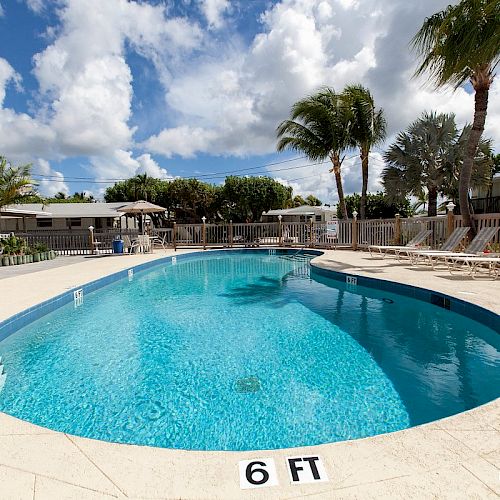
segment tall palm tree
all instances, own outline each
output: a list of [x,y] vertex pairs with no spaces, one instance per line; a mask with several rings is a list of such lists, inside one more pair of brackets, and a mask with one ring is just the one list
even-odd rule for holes
[[344,159],[343,154],[350,146],[348,114],[341,97],[330,88],[324,88],[315,94],[297,102],[292,106],[291,119],[283,121],[277,128],[278,143],[277,150],[282,151],[289,149],[304,153],[310,160],[315,161],[330,159],[332,166],[330,171],[334,173],[337,187],[340,211],[344,218],[348,217],[344,195],[341,174],[341,167]]
[[6,158],[0,156],[0,208],[4,206],[21,202],[24,199],[32,194],[32,190],[34,183],[31,179],[31,165],[25,165],[16,167],[11,165]]
[[[382,174],[382,179],[387,196],[393,200],[401,199],[410,194],[418,198],[427,196],[428,208],[428,216],[435,216],[437,212],[437,199],[439,194],[453,197],[452,192],[457,185],[458,173],[463,162],[470,127],[466,127],[459,133],[456,126],[453,114],[424,113],[421,117],[409,126],[407,130],[398,134],[396,141],[389,147],[384,156],[387,165]],[[475,155],[473,167],[474,181],[478,183],[488,182],[488,174],[491,167],[491,146],[489,141],[481,141],[479,153]]]
[[351,116],[351,125],[350,132],[353,143],[359,148],[362,170],[362,186],[360,206],[360,219],[366,218],[366,206],[369,172],[369,155],[372,147],[377,145],[383,142],[386,136],[386,121],[382,109],[376,110],[373,96],[369,90],[361,85],[348,85],[343,90],[342,95],[346,105],[349,109]]
[[487,111],[489,91],[500,56],[500,3],[496,0],[463,0],[456,5],[452,5],[426,19],[412,42],[414,48],[424,59],[416,71],[417,76],[428,72],[438,87],[450,84],[458,87],[469,80],[475,92],[475,105],[473,125],[469,135],[459,183],[459,202],[464,224],[474,229],[469,206],[469,191],[474,158],[484,127]]

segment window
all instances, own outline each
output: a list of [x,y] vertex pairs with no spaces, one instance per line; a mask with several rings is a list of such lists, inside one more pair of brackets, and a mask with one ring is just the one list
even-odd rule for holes
[[50,218],[36,218],[37,228],[45,228],[52,227],[52,219]]
[[68,221],[68,226],[71,227],[81,227],[82,225],[82,223],[81,218],[70,218],[66,221]]
[[322,218],[321,215],[316,215],[315,217],[315,221],[317,222],[321,222]]

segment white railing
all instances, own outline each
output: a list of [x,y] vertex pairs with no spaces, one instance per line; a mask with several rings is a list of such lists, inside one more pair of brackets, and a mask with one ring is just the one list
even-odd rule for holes
[[[438,248],[446,239],[451,228],[462,226],[462,216],[454,216],[452,220],[445,216],[430,217],[369,220],[337,220],[337,234],[332,233],[332,227],[325,222],[311,222],[192,224],[173,224],[173,228],[154,228],[153,234],[160,237],[165,245],[173,247],[200,247],[205,248],[230,247],[279,246],[331,248],[342,247],[365,247],[369,245],[384,245],[405,244],[424,228],[433,231],[427,243],[434,248]],[[88,230],[42,230],[16,234],[27,239],[30,246],[40,242],[61,254],[87,254],[92,252]],[[101,243],[99,247],[101,251],[112,252],[112,240],[117,236],[129,235],[134,237],[138,234],[138,230],[113,229],[94,231],[94,238]],[[478,230],[484,227],[500,227],[500,214],[482,214],[473,216]],[[492,243],[500,244],[500,229]]]

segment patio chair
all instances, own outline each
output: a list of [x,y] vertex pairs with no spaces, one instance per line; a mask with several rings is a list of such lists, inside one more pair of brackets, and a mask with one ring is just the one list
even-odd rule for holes
[[124,250],[126,250],[126,253],[132,254],[133,253],[145,253],[151,251],[151,245],[149,236],[145,235],[138,235],[133,241],[128,235],[124,235],[122,239],[123,239],[124,243]]
[[416,249],[429,237],[432,231],[427,229],[422,229],[418,234],[405,245],[369,245],[368,248],[371,256],[373,256],[372,251],[378,250],[380,254],[384,258],[391,251],[395,252],[399,259],[399,254],[398,254],[401,250]]
[[477,273],[482,267],[487,267],[489,275],[493,277],[496,281],[500,273],[500,257],[496,256],[485,256],[457,256],[445,258],[450,274],[457,270],[463,270],[465,268],[470,276],[475,279]]
[[162,237],[160,234],[156,234],[151,237],[150,238],[150,243],[153,249],[155,245],[161,246],[166,252],[167,238],[167,233],[165,232]]
[[424,262],[431,265],[434,270],[436,262],[444,258],[445,260],[457,257],[473,257],[483,253],[500,228],[498,227],[485,227],[480,230],[463,252],[441,251],[437,250],[433,251],[427,251],[415,252],[415,256],[416,258],[415,263],[419,264],[418,257],[423,257]]
[[440,249],[436,250],[406,249],[400,253],[405,253],[411,259],[412,263],[416,260],[421,256],[429,252],[451,252],[455,251],[462,241],[466,236],[470,229],[470,227],[459,227],[454,229],[452,233],[442,245]]

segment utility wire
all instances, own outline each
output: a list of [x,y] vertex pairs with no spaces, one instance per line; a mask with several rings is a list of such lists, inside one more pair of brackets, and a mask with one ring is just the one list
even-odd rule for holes
[[[95,177],[87,177],[65,176],[62,179],[60,175],[52,174],[43,174],[33,173],[32,176],[39,178],[34,180],[61,181],[62,182],[84,182],[100,184],[106,184],[128,180],[130,178],[114,178],[95,180]],[[265,165],[253,167],[249,167],[242,169],[223,172],[218,172],[211,174],[201,174],[198,176],[185,177],[179,176],[173,178],[181,179],[204,179],[202,178],[216,179],[225,178],[226,174],[242,172],[263,168],[270,166],[277,165],[305,158],[304,156],[278,162],[270,163]],[[328,160],[296,166],[270,170],[253,174],[242,174],[244,175],[253,176],[251,175],[273,174],[276,172],[306,168],[318,165],[322,165],[331,162]],[[354,158],[359,155],[354,155],[343,159],[348,160]]]

